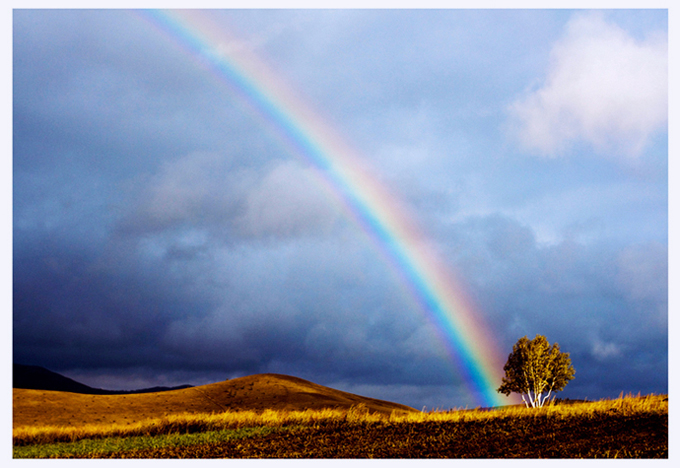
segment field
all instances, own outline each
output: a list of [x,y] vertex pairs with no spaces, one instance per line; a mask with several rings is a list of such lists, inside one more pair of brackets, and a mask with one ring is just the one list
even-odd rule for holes
[[[15,458],[668,458],[668,398],[664,396],[622,396],[618,399],[553,405],[538,410],[519,407],[509,407],[490,410],[455,410],[443,412],[421,412],[403,406],[341,392],[290,377],[263,375],[200,387],[192,394],[189,389],[145,395],[97,396],[15,389],[13,442]],[[225,403],[237,397],[236,388],[250,391],[259,407],[250,409],[241,398],[241,408],[224,408]],[[84,397],[90,403],[89,410],[83,409],[81,415],[70,414],[75,406],[84,404]],[[209,403],[223,408],[202,410]],[[58,396],[61,410],[51,405]],[[183,399],[190,409],[179,411]],[[67,425],[62,418],[72,418]]]

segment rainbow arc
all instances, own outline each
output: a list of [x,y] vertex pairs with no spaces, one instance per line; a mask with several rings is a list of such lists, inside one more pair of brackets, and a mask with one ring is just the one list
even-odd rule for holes
[[413,219],[394,196],[365,168],[361,157],[316,114],[279,81],[258,58],[244,47],[221,26],[217,25],[206,12],[187,10],[172,11],[144,11],[139,14],[162,33],[169,37],[201,66],[213,73],[222,84],[238,95],[293,152],[307,161],[340,201],[345,211],[375,242],[385,259],[401,278],[421,310],[433,324],[457,369],[479,406],[497,406],[507,402],[495,390],[500,384],[503,363],[499,358],[492,335],[481,319],[481,314],[475,307],[418,228]]

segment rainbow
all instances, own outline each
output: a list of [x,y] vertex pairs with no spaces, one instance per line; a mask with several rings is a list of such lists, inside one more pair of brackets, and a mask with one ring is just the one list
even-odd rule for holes
[[505,402],[496,391],[500,383],[503,362],[499,358],[492,335],[480,319],[479,313],[417,227],[413,219],[393,195],[371,175],[356,152],[327,126],[321,119],[288,89],[236,38],[231,37],[223,25],[217,25],[206,12],[186,10],[168,11],[143,11],[134,12],[167,36],[241,98],[290,149],[307,161],[340,201],[346,212],[377,244],[382,254],[404,283],[422,311],[433,324],[450,356],[477,403],[482,406],[497,406]]

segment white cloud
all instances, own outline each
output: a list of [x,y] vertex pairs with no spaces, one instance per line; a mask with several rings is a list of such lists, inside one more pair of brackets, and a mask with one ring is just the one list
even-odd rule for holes
[[283,237],[292,236],[331,229],[339,214],[338,207],[333,204],[328,192],[324,192],[311,169],[304,168],[295,163],[290,162],[277,165],[246,195],[244,214],[236,220],[237,227],[247,236],[268,236]]
[[126,212],[120,222],[123,229],[137,234],[170,230],[188,223],[196,223],[200,225],[219,224],[231,218],[238,209],[243,194],[256,181],[256,174],[245,169],[231,170],[231,159],[223,154],[211,152],[194,152],[177,159],[165,162],[159,169],[157,173],[147,177],[138,177],[129,181],[131,199]]
[[191,223],[206,228],[221,237],[227,232],[245,237],[287,237],[327,231],[332,228],[340,213],[340,208],[333,196],[311,169],[292,162],[275,162],[262,169],[234,168],[229,157],[218,153],[195,152],[164,164],[155,175],[131,182],[141,188],[136,191],[128,213],[122,219],[122,226],[136,233],[171,231]]
[[605,342],[599,339],[595,339],[592,345],[591,351],[593,356],[599,361],[603,361],[615,358],[621,356],[622,352],[621,346],[618,345],[612,342]]
[[668,54],[667,35],[663,33],[650,34],[644,41],[637,40],[615,24],[605,21],[599,13],[575,16],[567,25],[566,34],[552,49],[550,65],[543,85],[511,105],[510,110],[513,120],[513,129],[522,145],[527,149],[545,156],[555,156],[577,142],[586,142],[600,152],[613,151],[630,158],[639,156],[652,136],[666,127],[668,116]]
[[224,171],[222,158],[218,154],[200,153],[192,153],[178,160],[164,164],[161,171],[154,179],[149,188],[149,196],[146,202],[146,208],[149,215],[154,218],[168,221],[184,220],[194,217],[205,203],[206,199],[213,196],[218,182],[217,174]]

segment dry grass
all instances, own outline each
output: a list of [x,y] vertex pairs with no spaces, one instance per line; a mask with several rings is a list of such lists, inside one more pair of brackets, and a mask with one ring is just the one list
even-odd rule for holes
[[371,411],[364,403],[344,409],[295,410],[291,411],[268,409],[260,411],[227,411],[220,413],[183,413],[167,415],[159,418],[152,418],[132,424],[89,424],[77,426],[22,426],[14,428],[13,441],[15,446],[61,442],[112,437],[151,436],[176,433],[182,434],[254,427],[318,426],[343,424],[348,425],[383,424],[392,425],[416,425],[426,423],[463,423],[508,420],[523,420],[541,418],[553,420],[577,419],[581,421],[598,420],[604,416],[637,417],[648,415],[668,415],[668,401],[666,396],[622,396],[618,399],[568,405],[553,405],[538,409],[530,409],[522,407],[510,407],[490,411],[480,410],[456,410],[444,412],[416,412],[394,411],[389,414]]
[[[347,410],[328,409],[322,410],[288,411],[273,410],[255,411],[245,411],[201,414],[183,413],[164,416],[160,418],[151,418],[131,425],[109,424],[88,424],[75,427],[67,426],[20,427],[13,430],[13,439],[15,446],[61,442],[72,442],[84,439],[94,439],[110,437],[153,436],[162,434],[207,432],[250,427],[279,427],[293,425],[313,425],[320,422],[336,420],[356,420],[354,408]],[[375,419],[380,416],[370,416]]]
[[201,414],[248,411],[261,412],[268,409],[280,411],[300,411],[306,409],[323,410],[327,408],[346,409],[363,403],[371,412],[388,414],[393,411],[416,412],[413,408],[389,402],[359,396],[326,387],[293,377],[273,374],[260,374],[187,389],[144,394],[110,395],[89,395],[54,391],[13,389],[13,428],[40,428],[48,426],[80,428],[112,425],[116,426],[133,427],[150,419],[181,414]]
[[342,392],[289,376],[263,374],[188,389],[137,395],[92,395],[14,389],[13,440],[15,457],[80,458],[379,458],[576,458],[581,457],[668,458],[668,397],[621,395],[618,399],[581,403],[557,404],[534,410],[519,406],[487,409],[420,412],[405,406]]

